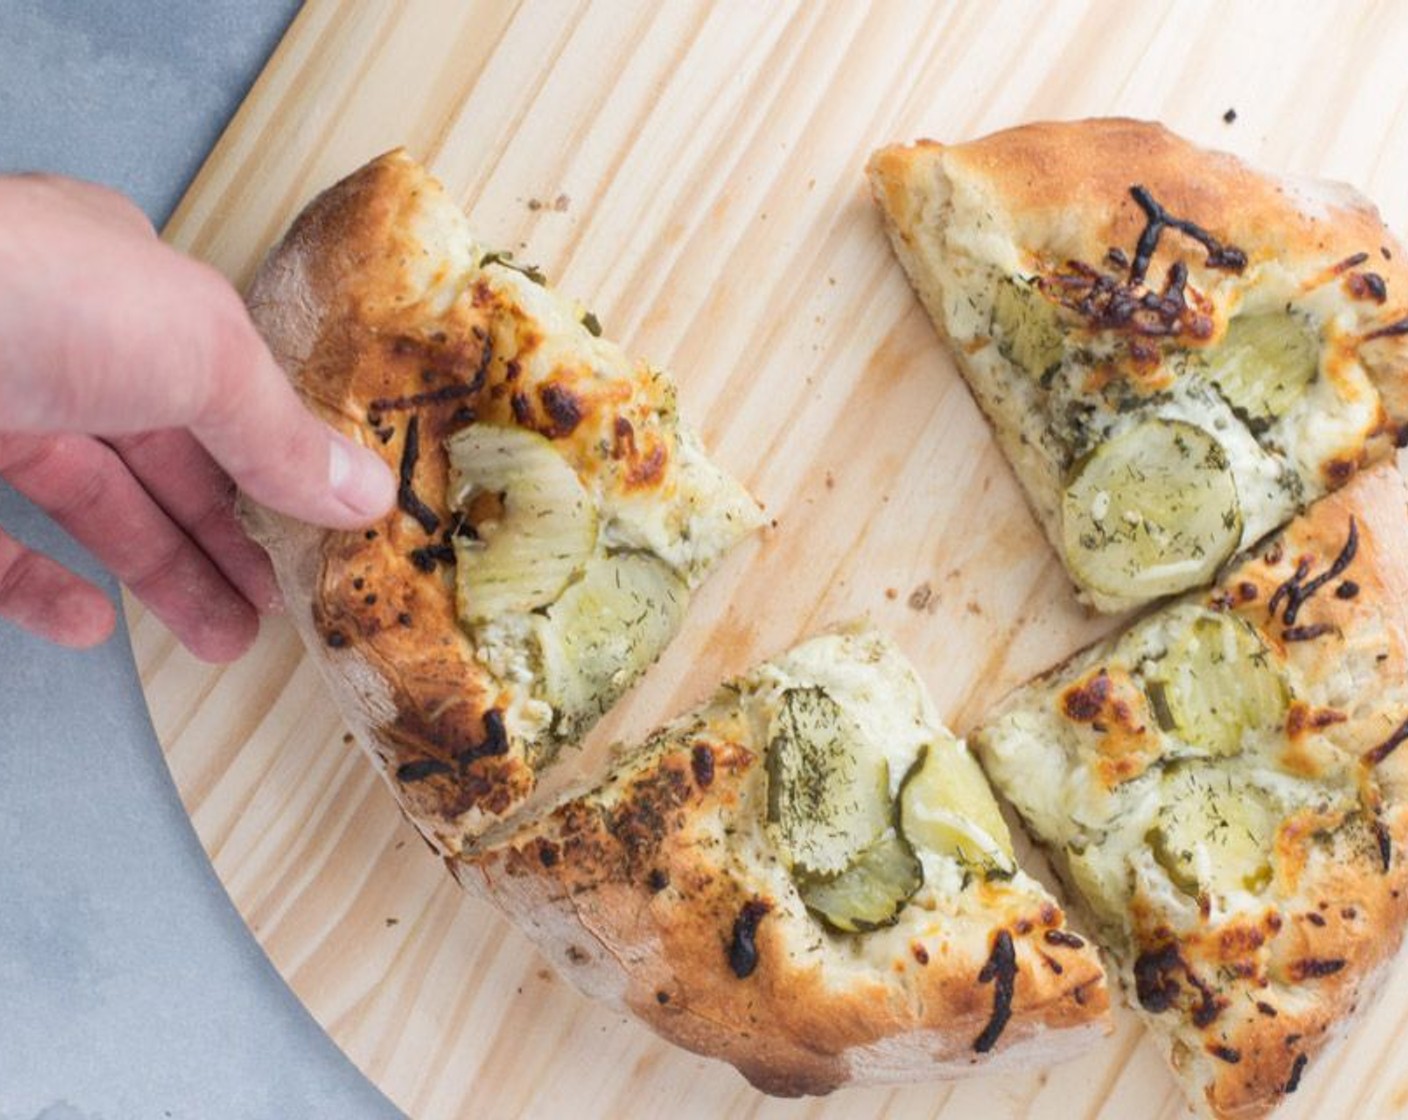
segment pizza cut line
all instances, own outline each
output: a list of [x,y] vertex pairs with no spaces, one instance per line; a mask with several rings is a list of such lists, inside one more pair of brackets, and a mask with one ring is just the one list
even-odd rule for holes
[[1320,502],[1209,589],[1189,594],[1013,694],[972,735],[988,774],[1034,836],[1052,852],[1070,892],[1080,899],[1113,958],[1130,1001],[1151,1028],[1195,1107],[1209,1117],[1262,1117],[1296,1089],[1329,1040],[1374,991],[1400,944],[1408,911],[1407,755],[1398,752],[1408,733],[1408,489],[1395,467],[1386,463]]
[[1115,954],[1123,987],[1154,1030],[1193,1106],[1210,1117],[1262,1116],[1293,1090],[1330,1033],[1371,990],[1402,935],[1396,751],[1403,738],[1403,485],[1391,465],[1359,475],[1403,442],[1405,374],[1402,252],[1370,204],[1345,186],[1268,177],[1141,121],[1101,120],[1024,126],[958,146],[925,142],[875,152],[868,173],[893,247],[997,437],[1082,600],[1105,612],[1140,607],[1181,592],[1185,596],[1018,692],[973,737],[988,772],[1036,838],[1056,854],[1066,882]]
[[348,718],[413,822],[439,852],[453,855],[528,802],[565,747],[575,746],[665,647],[680,627],[692,591],[731,547],[761,524],[761,510],[740,484],[711,462],[678,412],[671,378],[602,337],[596,317],[549,288],[540,273],[476,242],[463,212],[410,156],[397,150],[367,164],[311,202],[265,261],[247,297],[253,317],[302,396],[328,422],[382,455],[399,477],[397,508],[380,523],[355,534],[324,532],[251,507],[246,519],[271,556],[299,629]]
[[779,1096],[829,1092],[837,1087],[956,1076],[1055,1061],[1081,1052],[1109,1029],[1104,971],[1092,946],[1066,927],[1060,906],[1016,861],[1006,824],[968,748],[939,724],[919,679],[891,642],[862,627],[814,638],[728,682],[709,701],[618,756],[607,779],[565,798],[549,811],[486,837],[476,853],[452,866],[462,884],[499,905],[582,991],[636,1016],[674,1043],[730,1061],[757,1087]]

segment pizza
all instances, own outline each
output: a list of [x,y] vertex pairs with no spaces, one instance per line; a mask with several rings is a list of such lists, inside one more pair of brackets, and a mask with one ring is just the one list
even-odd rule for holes
[[1082,1052],[1109,1028],[1105,970],[1052,895],[1021,868],[989,778],[1053,857],[1197,1108],[1213,1118],[1262,1116],[1298,1084],[1396,951],[1406,916],[1408,666],[1408,492],[1384,458],[1408,428],[1401,252],[1369,206],[1346,188],[1273,180],[1137,121],[1034,125],[954,148],[927,143],[877,152],[870,175],[894,244],[1085,601],[1110,612],[1179,597],[1014,694],[964,743],[943,728],[914,670],[888,640],[863,627],[822,635],[752,669],[592,774],[566,758],[676,634],[695,587],[763,518],[743,486],[711,461],[678,413],[670,377],[606,340],[594,315],[551,289],[537,270],[474,240],[464,214],[405,152],[382,156],[315,199],[264,264],[248,296],[254,318],[306,402],[339,430],[381,453],[401,479],[397,510],[361,533],[324,532],[250,505],[247,522],[270,552],[294,620],[348,720],[405,811],[464,886],[503,910],[582,991],[632,1014],[673,1043],[727,1061],[767,1093],[794,1095],[1043,1064]]
[[971,737],[990,778],[1054,859],[1116,960],[1126,994],[1157,1037],[1195,1108],[1209,1117],[1262,1117],[1297,1088],[1335,1033],[1370,998],[1400,942],[1408,908],[1408,750],[1408,639],[1408,489],[1392,463],[1358,475],[1230,569],[1214,587],[1183,596],[1012,695]]
[[632,1011],[673,1042],[731,1061],[756,1085],[778,1094],[823,1093],[843,1084],[929,1078],[1071,1056],[1108,1028],[1108,992],[1096,951],[1069,929],[1052,896],[1017,867],[1008,829],[972,755],[940,726],[917,678],[892,645],[869,631],[820,637],[724,686],[708,705],[672,723],[565,799],[546,805],[542,778],[622,695],[676,633],[693,587],[762,518],[755,500],[710,460],[678,416],[670,378],[603,339],[594,315],[549,289],[540,273],[478,243],[443,190],[405,153],[390,152],[317,197],[266,260],[247,297],[256,322],[306,402],[338,429],[381,453],[401,478],[397,510],[362,532],[323,532],[250,506],[245,517],[270,552],[295,621],[348,719],[406,811],[461,882],[495,901],[584,989]]
[[755,1085],[773,1094],[824,1093],[843,1085],[926,1079],[1052,1061],[1081,1052],[1108,1029],[1105,974],[1093,947],[1067,928],[1057,901],[1017,866],[1007,826],[971,753],[940,725],[914,672],[892,644],[869,629],[854,629],[816,637],[724,684],[709,701],[618,756],[608,776],[493,834],[451,866],[462,883],[500,905],[581,990],[635,1015],[673,1043],[730,1061]]
[[360,532],[325,532],[251,507],[246,519],[271,556],[291,613],[352,727],[413,821],[438,851],[453,855],[526,802],[564,748],[576,744],[677,633],[692,591],[733,545],[761,524],[760,508],[739,483],[711,462],[678,411],[670,376],[605,339],[595,315],[549,288],[538,271],[476,241],[460,209],[416,161],[398,150],[371,162],[312,201],[265,261],[247,297],[254,320],[306,403],[338,430],[378,452],[400,477],[398,507],[380,523]]
[[1114,119],[1025,125],[958,146],[925,142],[881,149],[869,161],[870,181],[894,249],[970,387],[1081,597],[1101,611],[1119,611],[1209,583],[1227,562],[1401,442],[1408,423],[1408,289],[1404,254],[1371,205],[1347,186],[1259,174],[1230,156],[1200,149],[1152,123]]

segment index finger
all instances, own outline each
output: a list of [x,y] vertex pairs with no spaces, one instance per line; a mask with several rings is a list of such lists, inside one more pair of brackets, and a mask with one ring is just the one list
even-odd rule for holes
[[235,516],[234,489],[229,478],[190,434],[182,430],[160,430],[133,436],[111,437],[108,442],[152,499],[212,561],[228,581],[256,608],[266,612],[279,607],[279,592],[267,553],[246,535]]

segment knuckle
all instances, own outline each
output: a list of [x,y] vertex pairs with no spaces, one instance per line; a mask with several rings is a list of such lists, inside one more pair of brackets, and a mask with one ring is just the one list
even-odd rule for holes
[[141,455],[152,449],[154,445],[159,447],[160,441],[166,434],[165,430],[159,428],[111,437],[108,442],[125,456],[132,455]]
[[172,456],[173,429],[160,428],[107,437],[102,441],[114,451],[127,469],[137,475],[145,486],[148,474],[159,484],[174,481],[173,472],[180,471],[183,477],[189,470],[189,465]]
[[182,540],[172,538],[161,541],[131,561],[127,571],[121,574],[124,582],[139,598],[145,598],[153,589],[175,581],[185,560],[187,549]]
[[53,435],[32,435],[26,434],[0,435],[0,476],[50,511],[54,512],[50,495],[88,487],[105,480],[104,473],[94,469],[83,452],[85,438],[64,433]]
[[92,215],[127,226],[147,236],[154,236],[155,230],[145,213],[129,198],[119,191],[102,184],[52,173],[39,171],[19,173],[13,177],[20,187],[41,195],[46,195],[62,204],[80,207]]
[[214,286],[206,306],[209,374],[200,419],[205,423],[229,423],[246,404],[253,379],[257,372],[263,344],[233,290],[225,286]]
[[18,604],[27,603],[39,593],[42,573],[40,554],[19,546],[17,552],[7,557],[0,557],[0,614],[9,614]]
[[57,449],[57,439],[24,435],[0,436],[0,475],[19,485],[24,478],[44,471],[46,463],[52,462]]
[[45,504],[46,511],[59,523],[71,523],[94,511],[101,511],[110,486],[107,476],[100,472],[88,472],[76,477],[61,495]]
[[129,197],[114,189],[100,184],[81,181],[71,181],[76,193],[107,217],[132,227],[147,235],[155,234],[154,228],[144,212]]
[[61,523],[70,523],[88,512],[101,509],[110,488],[110,475],[81,454],[78,441],[74,437],[60,436],[0,438],[0,475],[42,507],[50,516]]
[[260,482],[271,483],[284,490],[302,491],[308,488],[310,478],[321,481],[327,478],[327,441],[322,431],[312,423],[298,423],[284,426],[279,436],[279,444],[273,453],[257,462],[255,470]]

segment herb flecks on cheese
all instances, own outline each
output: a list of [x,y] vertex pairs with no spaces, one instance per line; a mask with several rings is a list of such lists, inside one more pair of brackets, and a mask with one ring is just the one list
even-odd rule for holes
[[820,686],[785,689],[769,726],[767,756],[768,822],[804,904],[832,929],[859,934],[893,923],[924,882],[923,852],[949,881],[956,869],[961,883],[1011,878],[1016,869],[1010,834],[980,768],[961,741],[937,727],[909,761],[896,792],[887,753],[867,738],[870,733]]
[[[300,586],[294,600],[313,601],[309,627],[322,651],[337,650],[331,676],[351,711],[362,713],[364,743],[393,782],[403,806],[438,850],[453,856],[529,801],[562,746],[577,743],[663,650],[681,623],[688,597],[731,546],[762,524],[761,510],[740,484],[712,462],[678,412],[670,377],[601,336],[596,318],[548,286],[542,273],[478,243],[463,212],[425,170],[399,150],[378,158],[318,196],[271,255],[250,290],[251,310],[308,403],[349,437],[378,452],[399,475],[397,508],[373,527],[319,539],[317,566],[289,549],[279,557],[280,578]],[[492,712],[501,736],[484,730]]]
[[681,624],[688,600],[688,588],[669,566],[648,552],[623,552],[595,557],[586,565],[582,575],[553,602],[532,614],[532,632],[541,661],[541,693],[555,713],[554,736],[570,743],[585,733],[616,702],[638,675],[657,659]]
[[[1262,176],[1227,156],[1198,149],[1156,125],[1126,119],[1030,124],[957,146],[924,141],[877,151],[870,162],[871,183],[897,254],[985,414],[1083,599],[1101,611],[1121,611],[1204,584],[1225,564],[1390,449],[1395,431],[1408,431],[1408,328],[1400,329],[1408,286],[1395,248],[1367,271],[1368,251],[1395,245],[1370,205],[1346,188]],[[1153,422],[1188,425],[1218,449],[1236,507],[1226,530],[1210,535],[1196,520],[1201,501],[1163,502],[1162,520],[1131,549],[1130,536],[1099,522],[1106,487],[1072,502],[1069,488],[1107,446],[1155,432]],[[1228,494],[1217,495],[1218,514],[1233,510]]]
[[777,826],[780,844],[794,871],[804,876],[829,876],[843,871],[892,825],[888,762],[884,754],[866,742],[864,733],[846,711],[821,687],[785,689],[770,727],[767,755],[769,821]]
[[[617,749],[605,780],[491,836],[470,858],[470,875],[561,958],[561,923],[582,924],[613,965],[607,986],[668,1037],[721,1054],[770,1091],[823,1092],[853,1077],[886,1081],[917,1072],[927,1077],[967,1071],[984,1055],[1016,1054],[1029,1045],[1047,1053],[1103,1026],[1108,996],[1094,949],[1068,929],[1056,900],[1015,865],[1007,828],[973,757],[940,723],[918,677],[891,642],[863,628],[814,638],[728,682],[703,706],[671,722],[638,747]],[[569,956],[565,974],[602,994],[601,969],[578,968]]]
[[1114,596],[1131,594],[1151,599],[1208,581],[1239,544],[1243,520],[1235,477],[1222,445],[1204,429],[1179,419],[1152,418],[1140,421],[1093,448],[1073,468],[1063,496],[1063,544],[1067,567],[1089,589]]
[[486,358],[472,417],[447,438],[451,475],[448,497],[461,530],[454,539],[459,614],[478,659],[521,694],[513,711],[515,730],[529,739],[539,765],[563,746],[577,742],[659,656],[680,625],[691,592],[728,545],[761,523],[758,508],[739,487],[708,461],[693,435],[677,421],[673,386],[661,371],[625,358],[575,305],[549,288],[542,274],[502,253],[485,252],[464,281],[465,296],[484,321],[479,331]]
[[[1171,603],[1014,693],[971,737],[993,784],[1009,799],[1096,923],[1132,994],[1206,1116],[1265,1115],[1318,1051],[1329,1028],[1343,1019],[1399,944],[1408,911],[1408,870],[1403,859],[1408,781],[1396,751],[1408,737],[1403,560],[1408,538],[1402,514],[1408,495],[1395,467],[1386,463],[1320,503],[1226,573],[1218,586]],[[1238,1052],[1257,1061],[1239,1077],[1223,1073]]]

